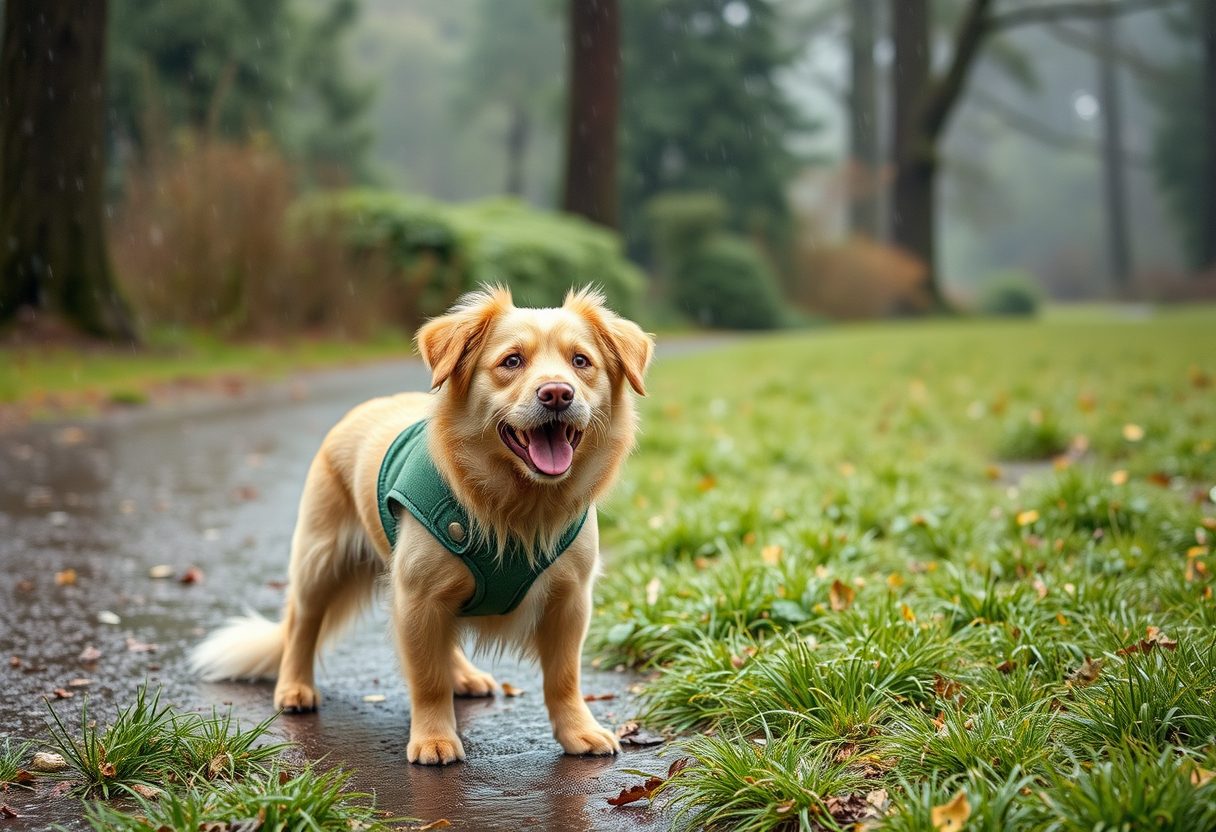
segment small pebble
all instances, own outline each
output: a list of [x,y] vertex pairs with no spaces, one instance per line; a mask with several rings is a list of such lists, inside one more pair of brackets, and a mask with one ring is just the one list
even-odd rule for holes
[[107,610],[98,611],[97,619],[100,623],[110,625],[117,625],[121,623],[121,618],[114,612]]
[[66,760],[59,754],[48,752],[36,752],[33,757],[30,767],[32,771],[46,773],[54,773],[66,770],[69,766]]

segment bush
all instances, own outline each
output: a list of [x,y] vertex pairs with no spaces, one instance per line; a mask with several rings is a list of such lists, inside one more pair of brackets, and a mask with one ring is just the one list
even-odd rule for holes
[[465,290],[491,283],[502,283],[510,288],[517,302],[530,305],[560,306],[568,289],[592,285],[603,291],[611,307],[628,316],[645,283],[641,274],[623,255],[619,236],[574,215],[538,211],[514,199],[495,199],[469,205],[449,208],[448,215],[458,231],[468,265],[464,278]]
[[652,236],[656,252],[663,268],[670,272],[675,271],[681,261],[689,256],[710,237],[723,231],[728,213],[725,203],[717,194],[703,192],[669,193],[658,195],[647,204],[647,213],[652,229]]
[[1030,276],[1022,272],[1002,272],[994,276],[985,283],[980,294],[978,306],[980,312],[987,315],[1006,316],[1035,316],[1041,303],[1041,292],[1038,286]]
[[862,237],[854,237],[842,242],[822,244],[809,237],[799,243],[795,253],[796,267],[791,294],[794,301],[802,307],[835,319],[850,320],[876,318],[927,311],[932,304],[925,287],[926,270],[923,263],[899,249]]
[[763,329],[779,326],[782,310],[781,301],[774,276],[768,266],[750,242],[734,235],[718,234],[699,246],[679,264],[674,276],[673,299],[680,308],[703,326],[730,329]]

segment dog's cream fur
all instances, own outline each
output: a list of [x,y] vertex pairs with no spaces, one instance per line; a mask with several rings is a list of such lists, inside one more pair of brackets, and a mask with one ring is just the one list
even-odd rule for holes
[[[320,703],[313,676],[316,651],[366,604],[382,574],[391,594],[391,623],[411,695],[411,728],[407,754],[411,763],[444,764],[465,758],[455,721],[452,695],[492,696],[497,683],[470,663],[458,642],[469,631],[480,645],[515,648],[539,660],[544,676],[544,695],[556,739],[569,754],[610,754],[620,750],[616,736],[595,722],[580,692],[580,653],[591,611],[591,590],[598,563],[598,535],[594,504],[609,489],[634,442],[636,420],[630,387],[640,395],[654,344],[636,325],[609,312],[595,292],[572,293],[560,309],[516,309],[507,290],[496,289],[467,296],[451,312],[426,324],[417,335],[418,348],[433,376],[434,394],[404,394],[372,400],[355,408],[328,434],[308,473],[293,541],[284,618],[278,624],[256,616],[233,620],[198,647],[192,658],[195,668],[211,679],[276,677],[275,705],[290,712],[311,711]],[[377,511],[377,476],[388,446],[404,428],[427,416],[432,459],[460,501],[493,542],[519,538],[536,551],[551,550],[563,530],[590,506],[587,522],[573,544],[540,576],[516,611],[500,616],[459,617],[475,583],[467,568],[406,512],[402,512],[397,547],[391,550]],[[502,423],[525,429],[544,415],[537,407],[538,387],[553,380],[574,386],[574,402],[563,418],[583,433],[568,471],[558,477],[540,474],[509,449],[497,430]]]

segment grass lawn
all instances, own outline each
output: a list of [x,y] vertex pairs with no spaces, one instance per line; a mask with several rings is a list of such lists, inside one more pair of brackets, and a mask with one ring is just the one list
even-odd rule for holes
[[330,339],[300,339],[289,342],[259,342],[231,343],[199,332],[178,333],[152,333],[141,351],[103,350],[82,351],[69,348],[0,347],[0,405],[20,405],[33,416],[93,411],[111,404],[140,404],[173,387],[191,387],[223,377],[254,381],[277,378],[294,369],[326,367],[410,355],[413,351],[408,334],[389,332],[365,341],[341,341]]
[[644,696],[646,722],[690,736],[681,752],[694,760],[655,794],[691,819],[718,829],[842,828],[883,815],[884,828],[1001,830],[1216,829],[1216,601],[1213,595],[1216,476],[1216,308],[1162,311],[1144,320],[1057,315],[1040,322],[963,321],[877,325],[761,338],[721,351],[665,361],[652,374],[639,449],[601,521],[611,558],[599,587],[590,645],[605,666],[621,663],[654,671]]

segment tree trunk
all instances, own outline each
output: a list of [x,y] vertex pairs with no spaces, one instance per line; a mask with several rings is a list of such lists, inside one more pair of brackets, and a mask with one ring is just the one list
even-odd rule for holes
[[1103,129],[1102,158],[1109,265],[1112,282],[1117,293],[1126,294],[1129,289],[1132,267],[1123,158],[1123,137],[1121,105],[1115,56],[1117,49],[1116,21],[1113,15],[1106,15],[1097,21],[1098,40],[1103,48],[1099,52],[1099,92]]
[[506,194],[520,197],[524,196],[524,169],[530,133],[530,120],[526,107],[516,106],[511,108],[507,139],[507,175],[505,189]]
[[928,0],[898,0],[892,4],[895,53],[894,80],[895,158],[896,168],[892,199],[892,241],[923,262],[927,270],[927,288],[934,305],[943,305],[936,270],[935,235],[936,134],[925,132],[924,111],[930,83],[930,36]]
[[1204,200],[1204,233],[1201,240],[1201,268],[1216,270],[1216,0],[1204,0],[1204,72],[1203,105],[1206,129],[1204,182],[1203,186]]
[[134,330],[129,312],[117,292],[108,257],[103,219],[105,150],[103,134],[106,0],[79,2],[36,0],[6,0],[0,78],[0,241],[0,321],[13,318],[22,307],[65,320],[87,333],[133,340]]
[[879,177],[879,157],[877,127],[877,89],[874,59],[875,37],[875,0],[851,0],[851,68],[850,123],[850,225],[853,233],[874,238],[879,238],[879,199],[881,192]]
[[563,202],[564,210],[584,216],[592,221],[614,229],[618,228],[617,145],[620,71],[620,60],[618,0],[570,0],[570,73],[567,112],[566,161]]

